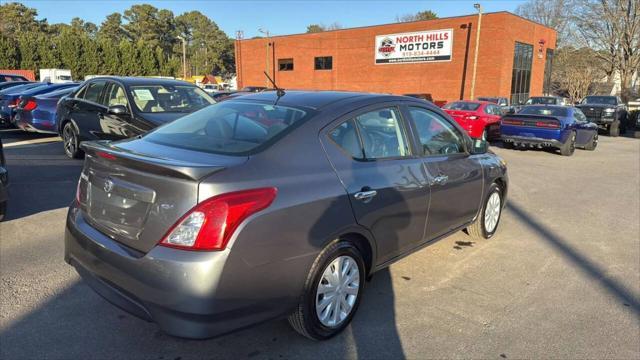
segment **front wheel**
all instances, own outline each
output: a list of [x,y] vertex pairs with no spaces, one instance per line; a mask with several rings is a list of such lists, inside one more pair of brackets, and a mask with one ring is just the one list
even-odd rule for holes
[[614,137],[618,137],[620,133],[620,123],[619,121],[615,121],[610,125],[609,130],[609,136]]
[[495,183],[493,183],[490,188],[482,208],[480,215],[472,225],[466,228],[468,235],[477,240],[488,239],[494,235],[498,226],[504,201],[501,188]]
[[6,201],[0,203],[0,221],[4,220],[5,214],[6,216],[7,203]]
[[67,122],[63,127],[62,136],[65,154],[70,158],[75,159],[80,159],[84,154],[79,145],[80,145],[79,136],[74,126],[71,122]]
[[593,136],[590,142],[587,145],[586,144],[584,149],[587,150],[592,151],[596,149],[598,142],[598,136],[597,131]]
[[325,340],[341,332],[350,322],[358,307],[365,282],[366,272],[362,255],[355,245],[348,241],[341,240],[330,245],[321,253],[312,266],[306,283],[304,292],[295,311],[288,318],[290,325],[302,335],[314,340]]

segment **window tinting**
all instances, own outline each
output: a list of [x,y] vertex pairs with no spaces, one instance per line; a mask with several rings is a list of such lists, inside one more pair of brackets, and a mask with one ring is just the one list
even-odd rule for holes
[[533,115],[559,116],[564,117],[568,116],[568,112],[567,108],[562,107],[558,106],[526,106],[519,111],[518,114]]
[[140,112],[149,113],[155,113],[178,112],[190,113],[212,104],[215,102],[205,91],[196,86],[170,85],[141,85],[131,87],[130,93],[133,99],[133,104],[138,108]]
[[226,101],[203,109],[180,118],[147,134],[144,139],[148,141],[174,147],[198,151],[234,155],[244,155],[253,153],[260,150],[261,146],[266,146],[280,136],[288,132],[308,117],[307,112],[292,108],[258,103]]
[[411,116],[413,125],[418,134],[423,151],[422,155],[452,154],[465,152],[464,143],[464,138],[457,130],[454,126],[445,119],[438,115],[430,111],[421,108],[411,107],[409,111]]
[[530,90],[530,82],[533,53],[533,47],[532,45],[516,42],[515,45],[513,65],[511,89],[511,104],[523,104],[529,96]]
[[331,56],[327,56],[325,57],[315,57],[315,70],[331,70],[332,68],[332,58]]
[[371,111],[358,116],[355,119],[362,141],[365,158],[370,159],[376,159],[405,156],[409,154],[409,147],[401,123],[399,112],[393,108],[387,108],[379,110]]
[[329,132],[329,137],[341,148],[355,159],[363,159],[363,152],[353,120],[349,120],[342,123]]
[[99,100],[100,95],[105,85],[105,81],[97,81],[89,84],[84,92],[83,97],[85,100],[90,101],[96,103],[100,103]]
[[287,58],[289,59],[279,59],[278,61],[278,65],[279,71],[293,71],[294,69],[294,63],[292,58]]

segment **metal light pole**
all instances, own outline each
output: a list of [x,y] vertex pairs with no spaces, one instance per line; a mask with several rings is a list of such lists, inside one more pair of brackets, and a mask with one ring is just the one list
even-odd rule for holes
[[185,38],[181,36],[178,36],[176,37],[182,41],[183,63],[183,80],[186,80],[186,40]]
[[476,37],[473,67],[472,80],[470,92],[470,100],[473,100],[475,97],[475,87],[477,67],[478,54],[480,37],[481,26],[482,14],[482,7],[480,3],[474,4],[474,8],[478,10],[478,24],[476,33]]
[[[270,74],[269,68],[270,69],[269,48],[270,38],[269,40],[270,34],[269,30],[263,28],[259,28],[258,31],[266,35],[267,42],[266,47],[266,74]],[[266,86],[267,87],[271,86],[270,85],[269,80],[267,79],[265,80]]]

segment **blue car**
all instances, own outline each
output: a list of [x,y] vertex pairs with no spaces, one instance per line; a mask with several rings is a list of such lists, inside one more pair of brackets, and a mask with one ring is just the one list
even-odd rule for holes
[[507,115],[502,118],[500,127],[503,144],[505,148],[558,148],[562,156],[572,156],[576,147],[592,151],[597,147],[598,139],[598,128],[596,124],[588,122],[586,117],[578,108],[565,106],[534,105],[524,107],[516,114]]
[[14,124],[14,118],[19,101],[20,96],[33,96],[71,87],[77,87],[78,83],[61,83],[57,84],[51,83],[34,83],[21,86],[17,86],[0,92],[0,118],[4,122]]
[[50,133],[57,134],[56,115],[56,109],[58,101],[63,97],[76,90],[78,86],[73,87],[69,87],[36,96],[21,96],[20,101],[16,109],[15,120],[15,125],[23,130],[31,132]]

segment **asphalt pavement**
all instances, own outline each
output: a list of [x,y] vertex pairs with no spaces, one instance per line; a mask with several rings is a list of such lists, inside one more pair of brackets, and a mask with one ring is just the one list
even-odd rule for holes
[[1,129],[11,184],[7,220],[0,224],[0,359],[142,358],[147,359],[256,359],[357,358],[361,359],[434,358],[640,358],[640,140],[625,137],[611,138],[602,135],[596,152],[579,150],[570,158],[544,151],[520,151],[491,147],[507,161],[511,183],[508,203],[497,234],[491,240],[474,242],[461,231],[404,259],[374,276],[367,285],[362,304],[352,323],[342,334],[326,342],[313,342],[296,334],[283,318],[219,338],[199,341],[180,339],[163,334],[153,323],[144,322],[118,309],[94,293],[63,260],[63,239],[66,208],[73,197],[82,162],[65,158],[61,142],[51,136],[33,135]]

